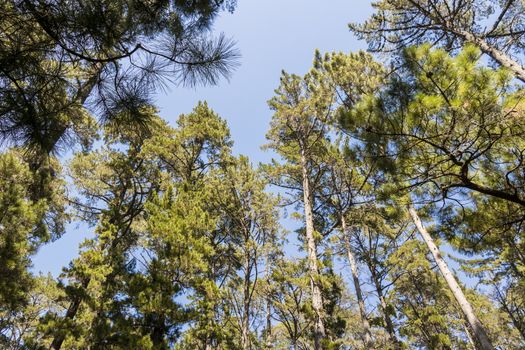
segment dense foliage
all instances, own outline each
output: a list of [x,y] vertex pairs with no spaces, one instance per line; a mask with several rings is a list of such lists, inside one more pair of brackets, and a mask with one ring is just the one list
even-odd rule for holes
[[[173,127],[159,117],[149,93],[167,80],[185,84],[212,83],[231,72],[238,54],[226,38],[210,39],[210,27],[220,10],[234,11],[236,1],[47,1],[19,0],[0,3],[0,135],[5,146],[0,154],[0,348],[7,349],[243,349],[525,349],[525,71],[521,64],[523,49],[523,1],[380,0],[374,3],[375,13],[364,24],[350,24],[352,31],[369,42],[371,50],[396,53],[388,64],[367,52],[315,53],[311,70],[303,76],[282,72],[280,83],[268,103],[273,114],[264,148],[274,152],[276,160],[256,166],[244,155],[235,155],[227,122],[202,101],[189,114],[181,114]],[[66,223],[79,223],[91,233],[58,278],[31,273],[32,258],[39,248],[65,234]],[[285,212],[297,221],[293,228],[283,224]],[[66,145],[73,151],[67,162],[60,151]],[[296,252],[289,242],[293,238],[301,248]]]

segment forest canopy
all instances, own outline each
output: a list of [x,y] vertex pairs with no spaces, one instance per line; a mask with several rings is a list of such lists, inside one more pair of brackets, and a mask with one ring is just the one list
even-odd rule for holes
[[[263,147],[274,159],[259,164],[235,151],[229,124],[204,100],[171,124],[162,117],[153,95],[167,86],[194,87],[217,85],[234,74],[242,59],[234,40],[214,31],[214,21],[225,11],[236,17],[237,1],[119,0],[7,0],[0,5],[0,349],[109,349],[244,350],[267,349],[321,350],[350,349],[525,349],[525,71],[524,64],[525,2],[518,0],[374,0],[372,13],[366,21],[348,24],[352,34],[365,41],[369,51],[312,51],[313,63],[305,74],[282,71],[273,95],[267,102],[271,115]],[[37,251],[69,234],[74,224],[93,233],[75,248],[75,256],[58,276],[39,274],[32,267]],[[299,250],[293,251],[290,241],[298,242]]]

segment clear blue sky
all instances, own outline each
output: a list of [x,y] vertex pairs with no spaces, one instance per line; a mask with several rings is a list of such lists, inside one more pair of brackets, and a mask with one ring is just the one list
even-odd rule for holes
[[[199,100],[205,101],[222,117],[226,119],[231,129],[235,153],[249,156],[254,163],[269,161],[272,155],[267,152],[261,151],[260,146],[265,143],[265,135],[268,128],[271,115],[266,103],[278,85],[281,69],[292,73],[305,74],[311,66],[314,50],[329,51],[355,51],[366,47],[364,43],[357,41],[349,31],[347,24],[354,21],[364,21],[372,11],[368,0],[329,0],[325,1],[303,0],[239,0],[237,9],[233,14],[225,13],[215,23],[215,32],[222,32],[235,39],[242,55],[240,67],[234,72],[230,82],[223,81],[216,87],[198,87],[194,89],[173,88],[165,93],[158,94],[157,101],[161,116],[173,124],[179,114],[190,112]],[[34,271],[50,272],[55,276],[78,254],[78,247],[90,231],[86,226],[72,223],[62,238],[42,248],[34,259]]]

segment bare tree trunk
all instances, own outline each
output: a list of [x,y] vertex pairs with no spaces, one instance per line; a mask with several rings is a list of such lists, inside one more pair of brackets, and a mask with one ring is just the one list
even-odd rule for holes
[[244,288],[243,311],[242,328],[241,341],[243,350],[249,350],[250,348],[249,332],[250,314],[250,289],[251,285],[250,276],[251,272],[250,265],[250,255],[247,251],[245,254],[245,263]]
[[364,341],[366,349],[374,349],[371,332],[369,321],[366,312],[364,300],[363,295],[360,284],[358,267],[351,247],[350,239],[348,229],[347,231],[346,221],[343,215],[341,217],[341,222],[343,233],[343,237],[348,260],[350,265],[354,286],[359,307],[360,314],[364,330]]
[[384,295],[382,287],[379,280],[373,267],[370,267],[371,277],[375,287],[378,298],[380,302],[381,309],[384,321],[385,321],[385,328],[391,341],[394,343],[396,349],[401,349],[401,343],[397,337],[395,333],[395,329],[391,318]]
[[270,349],[273,348],[272,343],[272,335],[271,314],[271,303],[269,299],[267,299],[266,304],[266,313],[265,318],[266,316],[266,322],[265,339],[266,349]]
[[488,43],[483,39],[476,36],[469,32],[465,31],[458,31],[457,34],[464,38],[466,41],[475,45],[484,53],[488,55],[502,66],[508,69],[513,72],[516,77],[523,82],[525,82],[525,68],[515,60],[511,58],[508,54],[496,48]]
[[484,39],[468,31],[456,27],[447,20],[440,16],[433,16],[430,12],[423,10],[418,1],[414,0],[410,0],[410,3],[421,11],[426,12],[426,15],[430,17],[432,21],[435,21],[437,26],[441,26],[444,31],[456,35],[469,43],[476,45],[481,51],[489,56],[502,66],[512,71],[516,77],[523,82],[525,82],[525,68],[519,63],[507,54],[489,43]]
[[[272,335],[271,312],[271,307],[272,307],[270,298],[268,297],[267,296],[266,303],[266,313],[265,317],[266,321],[265,338],[265,343],[266,349],[270,349],[273,347],[272,344]],[[265,272],[266,278],[268,281],[270,273],[270,268],[269,264],[270,262],[267,253],[266,257],[265,266]]]
[[472,338],[470,329],[469,329],[467,324],[463,324],[464,330],[470,345],[471,345],[473,349],[476,349],[476,344],[473,338]]
[[477,317],[452,273],[449,269],[447,264],[444,260],[438,248],[435,244],[432,238],[423,225],[416,211],[412,205],[408,205],[408,210],[414,223],[433,256],[440,270],[462,311],[479,345],[478,349],[483,350],[494,350],[494,347],[489,339],[483,326]]
[[303,194],[305,218],[306,230],[306,241],[309,266],[310,282],[312,294],[312,306],[316,316],[314,335],[314,349],[317,350],[321,349],[321,342],[326,336],[324,324],[324,309],[322,299],[321,289],[319,283],[319,276],[320,278],[317,256],[317,249],[315,235],[313,216],[311,191],[306,159],[303,149],[301,155],[303,182]]

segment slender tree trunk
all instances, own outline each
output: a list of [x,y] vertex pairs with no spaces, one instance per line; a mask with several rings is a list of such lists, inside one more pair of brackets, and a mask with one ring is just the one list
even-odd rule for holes
[[525,82],[525,68],[515,60],[513,59],[507,54],[491,45],[483,39],[476,36],[469,32],[465,31],[457,31],[457,34],[464,38],[466,41],[475,45],[483,52],[489,56],[497,62],[502,66],[508,69],[513,72],[516,77],[523,82]]
[[[460,37],[466,41],[477,46],[481,51],[489,56],[502,66],[507,68],[512,71],[517,78],[523,82],[525,82],[525,68],[519,63],[503,51],[500,50],[489,43],[484,39],[468,31],[456,28],[450,23],[440,17],[431,15],[428,11],[424,11],[438,25],[441,25],[444,31]],[[421,10],[424,10],[416,0],[410,0],[411,4]]]
[[364,341],[366,349],[374,349],[371,332],[369,321],[366,312],[364,300],[363,295],[360,284],[358,267],[353,253],[350,241],[349,233],[346,225],[346,221],[343,215],[341,217],[341,222],[343,233],[343,237],[348,260],[350,265],[353,281],[354,286],[359,307],[360,314],[364,330]]
[[[272,343],[272,335],[271,312],[271,307],[272,307],[270,298],[268,296],[266,299],[266,312],[265,317],[266,321],[265,338],[265,343],[266,349],[270,349],[273,348]],[[265,275],[267,280],[269,279],[270,273],[270,268],[269,264],[270,262],[267,253],[266,257],[265,266]]]
[[385,327],[388,334],[389,340],[394,344],[394,348],[397,349],[402,349],[402,345],[401,341],[397,338],[394,327],[384,296],[382,295],[382,291],[378,293],[381,309],[385,323]]
[[378,297],[380,302],[381,310],[382,308],[383,317],[385,321],[386,329],[390,337],[397,340],[397,338],[395,334],[394,326],[389,314],[387,304],[384,297],[382,289],[376,286],[376,292],[378,293]]
[[267,299],[266,302],[266,316],[265,314],[266,320],[265,341],[266,350],[267,349],[271,349],[273,348],[272,343],[272,335],[271,314],[271,303],[269,299]]
[[401,349],[401,344],[395,333],[395,329],[388,309],[386,301],[384,296],[383,289],[379,281],[376,273],[373,267],[370,266],[371,277],[375,287],[378,298],[380,302],[381,309],[384,321],[385,321],[385,328],[388,334],[390,339],[394,344],[396,349]]
[[312,306],[316,317],[314,335],[314,349],[317,350],[321,349],[321,344],[326,335],[324,324],[324,309],[322,299],[321,289],[319,283],[319,277],[320,277],[318,265],[317,252],[313,216],[312,201],[309,177],[306,158],[303,149],[301,155],[303,183],[303,195],[306,230],[306,241],[309,266],[310,282],[312,294]]
[[416,211],[412,205],[408,205],[408,209],[413,221],[432,254],[440,270],[462,311],[479,345],[478,349],[483,350],[494,350],[494,347],[489,339],[483,326],[477,317],[452,273],[449,269],[447,264],[444,260],[438,248],[435,244],[432,238],[423,225]]
[[[65,321],[73,320],[77,313],[83,298],[79,295],[75,295],[69,306],[63,319]],[[59,332],[53,339],[49,348],[53,350],[58,350],[61,348],[62,344],[65,339],[66,335],[64,332]],[[90,278],[86,278],[81,285],[84,290],[87,288],[90,282]]]
[[473,349],[476,349],[476,344],[473,338],[472,337],[471,332],[467,324],[463,324],[464,330],[470,345],[471,345]]
[[152,316],[151,314],[153,326],[150,334],[150,338],[153,344],[154,349],[162,350],[166,349],[166,345],[164,343],[164,336],[166,332],[165,320],[163,315],[153,314]]
[[245,265],[244,286],[243,313],[244,318],[242,320],[242,328],[241,341],[243,350],[249,350],[250,348],[249,332],[250,314],[250,289],[251,285],[250,276],[251,273],[250,268],[250,254],[245,252],[245,259],[244,263]]

